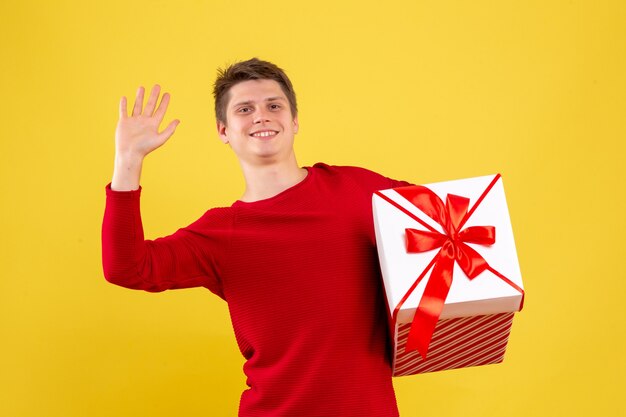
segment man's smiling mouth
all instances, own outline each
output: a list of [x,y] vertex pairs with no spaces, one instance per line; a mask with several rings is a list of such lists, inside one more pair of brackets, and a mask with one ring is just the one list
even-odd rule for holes
[[264,138],[271,137],[275,136],[278,132],[277,131],[269,130],[262,130],[264,131],[255,132],[251,134],[251,136],[259,138]]

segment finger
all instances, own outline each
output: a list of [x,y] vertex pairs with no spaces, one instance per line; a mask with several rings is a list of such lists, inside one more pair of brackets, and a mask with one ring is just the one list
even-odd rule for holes
[[127,101],[125,96],[123,96],[120,101],[119,108],[119,115],[120,119],[128,117],[127,116]]
[[141,115],[142,107],[143,106],[144,88],[140,86],[137,92],[136,98],[132,114],[132,116],[136,116]]
[[162,122],[170,100],[170,96],[169,93],[164,93],[161,99],[161,101],[154,115],[156,118],[159,124]]
[[152,89],[145,108],[142,115],[151,116],[154,111],[159,94],[160,88],[159,84],[155,84]]
[[181,121],[176,119],[169,123],[169,124],[162,132],[158,134],[158,138],[160,143],[163,143],[168,140],[170,136],[172,136],[175,131],[176,128],[180,122]]

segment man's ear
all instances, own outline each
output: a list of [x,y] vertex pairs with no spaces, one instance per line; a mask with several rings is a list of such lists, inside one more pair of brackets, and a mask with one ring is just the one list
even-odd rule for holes
[[294,116],[293,122],[294,128],[294,132],[295,134],[298,133],[299,125],[297,115],[295,118]]
[[224,144],[228,144],[229,142],[227,135],[227,131],[226,133],[227,128],[226,124],[218,120],[216,126],[217,124],[217,129],[220,139]]

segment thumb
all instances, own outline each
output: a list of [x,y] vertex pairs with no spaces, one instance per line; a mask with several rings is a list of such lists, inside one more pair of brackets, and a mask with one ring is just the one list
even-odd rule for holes
[[158,134],[158,138],[159,142],[163,143],[169,139],[169,137],[171,137],[175,131],[179,123],[180,125],[180,120],[176,119],[169,123],[169,124],[162,132]]

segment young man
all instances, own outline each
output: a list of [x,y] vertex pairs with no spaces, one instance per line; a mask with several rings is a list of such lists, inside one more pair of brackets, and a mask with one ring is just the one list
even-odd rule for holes
[[387,349],[386,316],[375,243],[371,206],[372,191],[406,185],[361,168],[332,166],[321,163],[299,168],[293,148],[294,137],[298,130],[297,107],[293,86],[283,71],[274,64],[256,59],[237,63],[219,73],[214,90],[218,135],[236,153],[247,185],[241,198],[230,206],[208,210],[201,218],[171,235],[153,240],[144,240],[139,205],[141,188],[139,182],[144,157],[171,137],[179,121],[174,120],[160,134],[158,130],[170,98],[165,92],[157,109],[159,86],[154,86],[143,110],[143,88],[139,89],[130,117],[124,96],[120,103],[120,117],[116,132],[115,168],[112,182],[106,186],[107,198],[102,231],[104,274],[108,281],[128,288],[152,291],[203,286],[224,299],[228,304],[237,343],[246,361],[244,368],[249,388],[241,394],[239,416],[294,416],[389,417],[398,415]]

